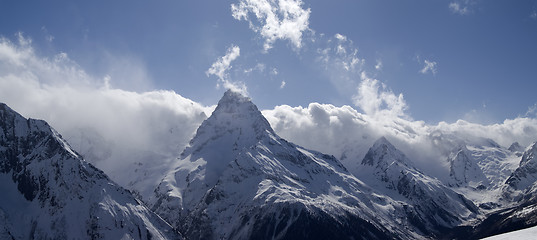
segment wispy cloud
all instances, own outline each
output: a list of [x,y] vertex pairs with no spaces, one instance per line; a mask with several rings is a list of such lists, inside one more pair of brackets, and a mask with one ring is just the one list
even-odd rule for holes
[[44,25],[43,27],[42,25],[41,30],[44,35],[46,41],[50,43],[51,42],[54,40],[54,36],[51,35],[48,30]]
[[309,23],[310,9],[303,9],[303,2],[300,0],[241,0],[238,4],[231,4],[232,15],[235,19],[248,21],[251,29],[260,34],[265,41],[263,47],[265,51],[271,49],[275,41],[279,39],[284,39],[288,40],[298,49],[302,47],[302,39],[303,33],[309,29]]
[[319,64],[336,90],[341,94],[350,96],[354,94],[354,90],[359,81],[359,75],[362,70],[365,63],[365,60],[359,57],[357,48],[352,41],[342,34],[335,34],[334,36],[328,37],[321,36],[318,41],[319,46],[316,53],[316,64]]
[[537,103],[535,103],[535,104],[529,107],[525,115],[525,117],[537,117]]
[[472,7],[472,6],[476,4],[473,0],[459,0],[448,3],[449,8],[453,13],[461,15],[467,15],[473,12]]
[[266,65],[262,63],[257,63],[255,66],[244,70],[245,75],[246,74],[249,74],[253,72],[253,71],[264,72],[266,67]]
[[224,87],[224,88],[239,92],[247,96],[247,89],[245,84],[241,82],[235,82],[230,80],[228,72],[232,67],[231,63],[240,56],[240,47],[233,45],[228,48],[225,55],[217,59],[206,72],[206,76],[214,75],[218,77],[217,87],[219,87],[221,83]]
[[423,62],[424,66],[423,67],[419,72],[423,74],[427,74],[429,72],[433,74],[434,75],[436,75],[437,71],[437,62],[433,61],[432,61],[425,59]]
[[381,60],[379,59],[377,59],[376,62],[375,69],[379,71],[382,70],[383,64]]
[[212,64],[210,68],[206,71],[206,75],[208,76],[213,75],[217,76],[220,80],[224,81],[224,80],[228,79],[228,75],[227,71],[231,69],[232,68],[231,63],[233,61],[240,56],[240,47],[233,45],[232,46],[228,48],[226,54],[218,59],[217,61]]
[[286,82],[282,80],[281,84],[280,85],[280,89],[282,89],[286,86]]

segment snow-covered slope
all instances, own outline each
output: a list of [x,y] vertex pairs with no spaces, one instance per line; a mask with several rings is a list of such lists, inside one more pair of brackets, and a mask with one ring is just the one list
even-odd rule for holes
[[0,191],[2,195],[0,199],[0,238],[5,239],[175,239],[182,238],[168,224],[133,197],[131,193],[112,182],[105,174],[80,158],[61,137],[58,133],[42,120],[26,119],[5,105],[0,103]]
[[499,210],[487,216],[485,219],[472,229],[472,232],[461,236],[459,239],[480,238],[505,233],[535,226],[537,225],[537,200],[535,193],[526,195],[520,202],[518,202],[515,206]]
[[482,240],[526,240],[534,238],[537,236],[537,226],[532,227],[519,230],[515,231],[497,235],[485,238]]
[[288,142],[276,135],[266,120],[251,101],[237,93],[227,91],[214,112],[199,128],[190,145],[178,159],[174,170],[168,173],[156,190],[156,196],[153,201],[155,211],[183,231],[186,237],[193,239],[332,239],[363,238],[369,239],[418,238],[422,237],[417,225],[424,225],[424,219],[416,218],[415,207],[376,192],[348,172],[338,160],[331,156],[305,149]]
[[417,217],[421,218],[421,232],[437,234],[446,229],[454,227],[462,223],[466,220],[474,218],[478,213],[477,207],[470,201],[460,194],[456,193],[437,179],[431,177],[426,175],[414,167],[412,161],[408,158],[385,138],[381,137],[371,147],[362,161],[356,176],[370,186],[378,190],[386,189],[385,194],[395,199],[399,199],[409,205],[415,208]]
[[[518,166],[520,160],[519,151],[512,151],[499,146],[473,145],[466,145],[467,149],[471,156],[477,163],[477,164],[485,176],[489,183],[488,188],[490,190],[496,189],[502,187],[506,180]],[[509,148],[513,150],[513,147]],[[479,171],[477,174],[480,175]]]

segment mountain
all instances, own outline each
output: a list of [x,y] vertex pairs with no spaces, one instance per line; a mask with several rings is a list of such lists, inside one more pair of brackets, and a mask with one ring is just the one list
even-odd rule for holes
[[115,184],[101,171],[83,160],[52,127],[42,120],[27,119],[0,102],[0,191],[3,195],[0,199],[0,238],[5,239],[148,239],[181,239],[180,235],[174,231],[172,227],[137,200],[130,192]]
[[489,185],[489,181],[486,177],[482,169],[478,165],[476,161],[465,145],[461,145],[457,150],[450,154],[448,158],[449,165],[450,167],[449,172],[450,178],[449,184],[452,186],[468,186],[479,189],[485,189]]
[[522,156],[519,166],[511,175],[506,182],[509,186],[517,190],[523,190],[527,188],[534,183],[537,179],[537,157],[536,159],[537,151],[537,142],[536,142],[526,150]]
[[420,229],[422,232],[440,236],[443,230],[447,230],[456,226],[471,218],[475,218],[478,213],[478,208],[469,200],[462,195],[455,192],[445,185],[439,180],[426,175],[414,167],[412,161],[388,141],[385,137],[380,137],[369,150],[362,161],[357,177],[370,186],[378,190],[385,189],[384,193],[389,196],[395,199],[400,199],[410,206],[413,206],[416,211],[416,216],[421,219]]
[[517,142],[513,142],[515,143],[512,143],[508,149],[509,151],[514,152],[523,152],[525,150],[524,147],[523,147]]
[[421,232],[415,225],[422,224],[423,219],[414,219],[414,207],[380,194],[367,186],[355,177],[334,157],[302,148],[277,136],[268,123],[250,99],[232,91],[227,91],[213,113],[198,129],[190,144],[177,160],[175,168],[167,174],[155,192],[155,197],[152,202],[155,211],[179,229],[190,239],[406,239],[422,238]]

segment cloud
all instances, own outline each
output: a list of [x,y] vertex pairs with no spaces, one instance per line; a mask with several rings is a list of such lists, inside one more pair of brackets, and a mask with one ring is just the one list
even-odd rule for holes
[[437,71],[437,62],[433,61],[430,61],[426,59],[424,61],[424,66],[419,72],[423,74],[430,72],[434,75],[436,75]]
[[245,74],[249,74],[253,72],[253,71],[264,72],[266,67],[265,64],[261,63],[257,63],[254,67],[246,69],[244,71]]
[[206,71],[206,75],[208,76],[213,75],[217,76],[221,81],[228,79],[228,76],[227,71],[231,69],[232,68],[231,63],[233,61],[240,56],[240,47],[232,45],[232,46],[227,49],[227,54],[222,57],[220,57],[217,61],[212,64],[210,68]]
[[41,30],[44,35],[46,41],[50,43],[55,39],[54,36],[51,35],[48,30],[44,25],[43,27],[42,25]]
[[381,60],[379,59],[377,59],[376,62],[375,69],[379,71],[382,70],[383,64]]
[[381,118],[358,112],[350,106],[342,106],[338,107],[330,104],[311,103],[306,107],[277,106],[273,109],[263,111],[264,115],[278,134],[288,140],[304,147],[333,155],[340,159],[351,172],[355,172],[364,156],[375,140],[382,136],[386,137],[412,160],[417,167],[427,173],[442,179],[448,176],[450,170],[444,167],[448,156],[460,143],[480,145],[489,144],[489,139],[496,142],[505,147],[516,141],[526,146],[537,140],[537,120],[533,118],[523,118],[509,119],[497,124],[479,124],[461,120],[454,123],[442,122],[432,125],[391,115],[387,115]]
[[530,14],[530,18],[535,19],[533,20],[537,19],[537,10],[533,10]]
[[470,0],[458,0],[460,1],[456,1],[450,2],[448,6],[451,11],[456,14],[463,15],[467,15],[471,13],[472,13],[472,11],[471,7],[476,4],[474,1]]
[[366,61],[358,56],[358,48],[354,46],[354,43],[345,36],[341,34],[335,34],[334,36],[325,38],[326,37],[321,37],[318,42],[319,45],[316,51],[315,64],[319,64],[322,69],[332,84],[340,94],[345,95],[352,96],[359,80],[360,72],[362,71]]
[[[153,169],[165,166],[179,154],[188,143],[199,125],[211,111],[211,107],[206,107],[183,97],[172,91],[162,91],[136,92],[113,88],[115,79],[109,75],[102,77],[93,77],[63,53],[50,57],[42,57],[37,55],[31,45],[31,40],[19,34],[17,43],[5,38],[0,38],[0,100],[26,117],[44,119],[67,139],[71,146],[87,160],[103,170],[115,181],[124,186],[134,186],[139,191],[152,191],[155,183],[150,181],[162,177],[151,175]],[[140,171],[138,182],[134,184],[133,171]],[[136,71],[125,67],[125,71]]]
[[[277,133],[284,138],[301,146],[336,156],[352,173],[356,170],[367,151],[378,138],[385,135],[398,147],[410,156],[419,156],[419,160],[424,160],[431,156],[436,156],[434,151],[422,145],[427,135],[427,127],[423,122],[413,121],[395,117],[376,118],[359,112],[350,106],[343,106],[339,107],[329,104],[310,103],[308,107],[294,107],[283,105],[270,110],[264,110],[263,114]],[[416,148],[428,150],[417,153]],[[431,171],[436,171],[433,166]]]
[[367,76],[365,72],[362,72],[361,77],[361,81],[357,89],[357,94],[353,96],[354,104],[359,107],[368,115],[376,117],[384,117],[388,116],[395,117],[408,117],[405,113],[405,111],[408,107],[404,99],[403,94],[396,95],[383,84],[377,80]]
[[[14,43],[5,38],[0,38],[0,100],[27,117],[45,119],[63,135],[75,150],[107,173],[112,179],[120,184],[133,187],[146,196],[160,179],[151,173],[163,171],[188,143],[200,123],[210,114],[214,107],[207,107],[185,98],[172,91],[154,91],[138,92],[114,88],[115,78],[108,75],[101,77],[93,77],[63,52],[49,58],[36,55],[30,40],[19,34],[18,41]],[[381,136],[385,136],[397,147],[413,160],[417,167],[434,176],[446,176],[445,161],[448,153],[461,141],[468,143],[482,143],[490,139],[506,147],[516,141],[526,146],[537,139],[537,120],[529,116],[535,113],[535,107],[529,107],[527,116],[507,120],[497,124],[479,124],[461,120],[454,123],[441,122],[433,125],[413,120],[405,114],[406,104],[402,94],[395,94],[379,81],[360,70],[354,99],[355,104],[361,108],[363,113],[350,106],[336,106],[329,104],[311,103],[305,107],[277,106],[272,109],[261,111],[279,135],[302,146],[336,156],[352,171],[357,168],[371,145]],[[214,65],[214,74],[219,73],[218,66],[229,70],[235,52],[230,47],[229,56],[220,58],[223,65]],[[334,36],[331,51],[337,56],[338,41],[349,41]],[[346,54],[354,51],[343,44]]]
[[232,67],[231,64],[234,60],[240,56],[240,47],[233,45],[228,48],[226,54],[218,59],[211,66],[206,72],[206,76],[214,75],[218,77],[218,81],[217,86],[218,87],[223,83],[224,88],[233,90],[234,91],[242,93],[244,95],[248,95],[247,88],[245,84],[241,82],[234,82],[230,80],[228,72]]
[[286,82],[282,80],[280,87],[280,89],[282,89],[286,86]]
[[535,103],[535,104],[529,107],[525,115],[525,117],[537,117],[537,103]]
[[288,40],[299,50],[302,46],[302,41],[303,33],[309,29],[309,23],[310,9],[302,9],[303,3],[301,0],[241,0],[238,4],[231,4],[232,15],[235,19],[248,21],[250,29],[260,34],[265,41],[263,47],[265,51],[270,50],[276,40]]

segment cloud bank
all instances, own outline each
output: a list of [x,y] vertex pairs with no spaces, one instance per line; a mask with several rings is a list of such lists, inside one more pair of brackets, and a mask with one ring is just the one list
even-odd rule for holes
[[[111,88],[115,80],[109,76],[98,78],[89,75],[63,52],[51,58],[37,56],[31,44],[31,40],[19,34],[16,43],[4,38],[0,38],[0,100],[26,117],[42,119],[47,121],[67,139],[71,146],[88,160],[105,171],[115,181],[125,186],[140,184],[148,184],[137,187],[150,189],[152,183],[145,182],[133,183],[129,176],[135,165],[150,172],[151,167],[160,167],[178,155],[188,143],[198,126],[210,113],[212,109],[187,99],[172,91],[162,91],[136,92]],[[150,176],[140,176],[151,180]]]
[[447,176],[446,160],[448,154],[461,144],[478,145],[487,144],[490,139],[507,148],[514,142],[518,142],[523,146],[527,146],[537,140],[537,119],[524,117],[506,120],[502,123],[487,125],[472,123],[462,120],[452,123],[441,122],[435,125],[428,125],[421,121],[416,121],[389,114],[382,117],[361,113],[349,106],[338,107],[330,104],[311,103],[306,107],[294,107],[283,105],[270,110],[264,110],[263,113],[277,133],[288,140],[305,147],[333,155],[340,159],[348,169],[352,172],[358,168],[361,161],[369,148],[379,137],[384,136],[413,160],[417,167],[434,176],[442,178]]

